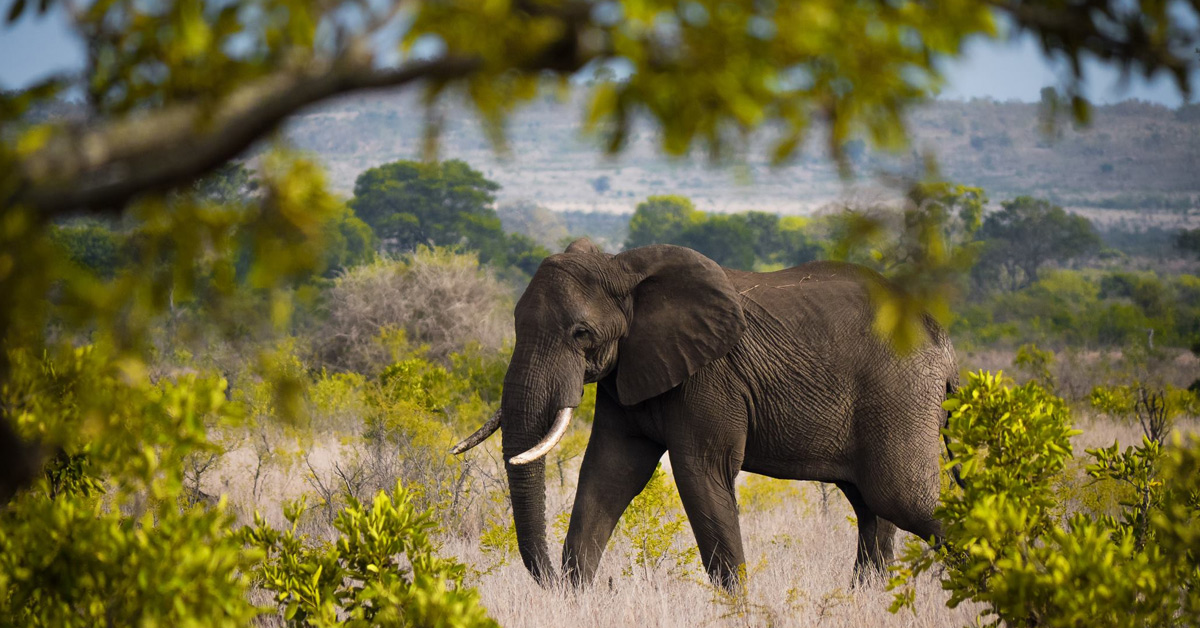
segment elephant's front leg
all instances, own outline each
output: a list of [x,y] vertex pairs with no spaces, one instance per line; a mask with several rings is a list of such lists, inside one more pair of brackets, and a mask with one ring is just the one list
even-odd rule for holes
[[577,586],[591,582],[608,541],[620,517],[633,499],[644,489],[665,450],[662,446],[621,429],[601,416],[607,400],[598,398],[597,417],[580,471],[578,487],[563,551],[563,569],[569,582]]
[[741,453],[739,449],[716,457],[691,456],[671,450],[671,462],[683,505],[696,538],[703,565],[714,583],[731,591],[737,588],[745,563],[734,484],[741,465]]

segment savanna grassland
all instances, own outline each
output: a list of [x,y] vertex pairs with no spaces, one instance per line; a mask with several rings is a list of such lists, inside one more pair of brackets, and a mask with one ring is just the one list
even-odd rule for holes
[[[1178,617],[1179,609],[1142,592],[1147,578],[1163,578],[1162,596],[1188,587],[1187,550],[1159,550],[1158,542],[1187,545],[1191,518],[1185,439],[1197,433],[1199,408],[1200,287],[1194,230],[1101,230],[1085,216],[1030,195],[993,200],[979,187],[939,182],[921,184],[899,205],[851,199],[810,218],[754,212],[709,213],[682,195],[649,196],[629,216],[594,220],[533,205],[496,210],[498,184],[463,161],[398,161],[362,171],[348,200],[300,185],[301,202],[321,208],[322,248],[273,259],[290,276],[282,290],[258,291],[251,257],[288,249],[272,239],[249,245],[233,232],[137,340],[150,352],[143,372],[109,368],[119,336],[75,334],[62,353],[12,353],[20,381],[5,394],[25,409],[22,424],[75,444],[51,455],[44,483],[18,497],[8,511],[11,571],[18,601],[43,595],[37,549],[69,537],[112,546],[112,556],[131,556],[138,532],[120,525],[125,514],[156,517],[173,534],[204,540],[205,550],[170,558],[205,574],[218,565],[232,570],[200,604],[225,603],[232,626],[252,616],[260,625],[335,625],[353,615],[384,624],[389,613],[405,613],[415,625],[449,614],[457,625],[886,625],[957,626],[1010,615],[1032,604],[1051,612],[1111,612],[1113,599],[1132,594],[1146,617]],[[731,594],[708,583],[665,458],[662,469],[624,515],[592,588],[539,587],[521,564],[498,437],[461,457],[447,452],[498,408],[513,342],[512,306],[546,254],[591,230],[611,251],[662,242],[690,246],[728,267],[767,271],[822,258],[847,259],[887,272],[911,272],[914,246],[937,246],[945,254],[943,283],[926,287],[919,303],[942,313],[958,350],[964,388],[949,404],[948,446],[962,462],[963,491],[945,474],[944,511],[950,542],[936,550],[902,532],[898,538],[896,572],[861,587],[852,585],[856,543],[854,512],[833,485],[742,476],[738,490],[748,563],[744,589]],[[47,244],[66,261],[70,290],[102,285],[117,291],[139,273],[164,273],[153,234],[92,218],[54,224]],[[309,162],[277,154],[255,170],[233,163],[173,201],[216,218],[250,210],[258,199],[297,194],[281,175],[320,176]],[[552,548],[562,544],[595,402],[591,386],[565,438],[547,457],[547,517]],[[125,568],[128,558],[94,564],[115,587],[171,609],[176,604],[147,568]],[[155,294],[134,291],[114,320],[138,315]],[[81,397],[96,399],[105,410],[71,430]],[[1024,598],[1067,587],[1090,593],[1061,599]],[[922,341],[900,323],[889,332],[898,344]],[[75,603],[46,611],[31,601],[19,613],[75,612]],[[957,542],[1016,554],[959,553]],[[137,447],[139,433],[160,441],[151,449]],[[1108,555],[1104,569],[1083,560]],[[263,311],[287,324],[262,322]]]
[[[1131,102],[1089,107],[1084,69],[1094,61],[1167,81],[1186,104],[1197,86],[1200,7],[1195,2],[871,1],[499,1],[117,0],[87,3],[7,1],[0,34],[55,19],[77,45],[77,68],[0,91],[0,627],[483,628],[530,626],[1200,626],[1200,108]],[[929,340],[926,313],[942,323],[959,354],[960,383],[947,393],[940,542],[900,538],[887,577],[854,587],[855,521],[845,498],[826,484],[739,477],[737,491],[748,564],[726,591],[708,584],[667,461],[621,517],[593,587],[538,586],[522,563],[499,437],[457,457],[449,449],[496,414],[515,343],[513,309],[545,258],[583,236],[613,254],[651,244],[687,246],[728,269],[768,272],[823,259],[857,263],[888,279],[868,285],[875,335],[902,354]],[[1071,70],[1036,103],[935,100],[944,67],[976,44],[1023,37]],[[561,544],[596,409],[595,388],[589,385],[562,440],[545,455],[548,538]],[[584,324],[569,331],[579,355],[599,352]]]
[[[510,294],[472,255],[425,251],[394,261],[380,261],[348,271],[333,281],[326,320],[312,338],[313,350],[292,366],[306,371],[306,422],[299,426],[274,419],[262,387],[232,384],[233,394],[254,410],[254,421],[213,435],[221,449],[185,468],[184,489],[209,501],[223,495],[239,524],[251,524],[253,512],[284,528],[283,503],[304,497],[312,508],[298,523],[311,542],[338,537],[330,519],[349,495],[361,499],[400,480],[417,492],[418,502],[436,513],[438,550],[466,565],[465,585],[476,587],[489,616],[504,626],[716,625],[843,626],[957,626],[973,624],[986,606],[968,601],[949,609],[936,573],[918,577],[912,608],[890,613],[894,594],[884,581],[852,587],[856,532],[853,512],[836,487],[810,482],[786,482],[745,474],[739,479],[739,498],[749,574],[745,596],[735,597],[707,583],[667,463],[626,514],[606,554],[594,586],[581,591],[540,587],[526,572],[517,553],[498,438],[457,459],[444,453],[494,406],[511,338]],[[1199,368],[1189,352],[1165,351],[1134,364],[1118,351],[1079,351],[1067,348],[1057,359],[1000,349],[960,353],[962,369],[1006,369],[1020,381],[1032,378],[1055,382],[1060,389],[1091,392],[1129,368],[1141,368],[1178,390]],[[1055,481],[1062,516],[1093,508],[1115,513],[1124,494],[1115,482],[1087,478],[1083,450],[1140,441],[1144,432],[1134,416],[1106,412],[1082,397],[1073,404],[1071,420],[1081,432],[1070,439],[1078,458]],[[573,428],[549,458],[547,473],[547,511],[552,549],[562,544],[590,419],[591,390]],[[1195,414],[1174,416],[1173,430],[1181,435],[1200,431]],[[304,359],[329,365],[324,373],[302,365]],[[900,532],[897,547],[920,541]]]

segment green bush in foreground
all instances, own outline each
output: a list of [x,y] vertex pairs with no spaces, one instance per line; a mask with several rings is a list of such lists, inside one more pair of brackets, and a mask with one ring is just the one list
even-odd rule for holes
[[986,606],[986,625],[1029,626],[1196,626],[1200,620],[1200,439],[1177,440],[1168,448],[1148,434],[1141,445],[1119,453],[1117,446],[1088,452],[1094,460],[1087,473],[1098,480],[1131,483],[1142,497],[1124,504],[1122,516],[1110,517],[1088,512],[1063,513],[1054,489],[1072,457],[1068,411],[1063,402],[1034,384],[1011,388],[998,375],[975,373],[946,405],[951,414],[946,432],[960,472],[965,488],[944,493],[937,515],[945,524],[945,542],[934,550],[910,544],[891,584],[898,590],[893,611],[913,604],[912,578],[942,564],[941,585],[951,593],[950,607],[969,600]]
[[230,424],[238,419],[238,410],[225,400],[223,380],[188,375],[154,384],[120,369],[121,364],[102,348],[86,347],[57,358],[10,352],[13,375],[3,390],[0,402],[11,409],[21,432],[56,441],[61,449],[39,480],[0,511],[0,624],[26,626],[245,626],[256,613],[246,596],[246,579],[240,575],[252,558],[229,532],[235,522],[221,502],[214,508],[185,507],[184,459],[189,453],[214,450],[206,438],[206,425]]
[[[430,512],[417,509],[408,491],[398,486],[391,497],[381,491],[368,507],[348,496],[333,520],[338,536],[333,543],[313,543],[295,534],[295,524],[303,509],[292,507],[287,514],[294,528],[278,532],[258,520],[253,528],[239,528],[223,499],[208,507],[197,482],[184,477],[187,458],[220,451],[208,435],[239,426],[246,415],[246,405],[228,399],[223,378],[186,374],[152,383],[101,346],[87,346],[60,355],[10,351],[13,376],[0,390],[0,403],[10,410],[21,433],[57,443],[58,450],[41,477],[0,510],[0,625],[61,627],[108,626],[238,627],[251,625],[256,616],[278,610],[295,626],[492,626],[474,590],[462,585],[463,565],[438,557],[428,535],[435,525]],[[255,608],[248,595],[254,583],[276,593],[279,608]]]
[[466,567],[454,560],[439,558],[427,534],[437,527],[429,512],[417,510],[404,487],[398,483],[391,497],[381,490],[368,507],[347,495],[347,506],[336,516],[333,526],[341,534],[334,543],[312,544],[295,530],[305,507],[302,501],[286,507],[285,516],[292,526],[283,532],[273,529],[257,516],[254,527],[244,529],[241,535],[248,545],[263,552],[266,558],[254,568],[255,583],[274,593],[274,598],[288,626],[303,627],[438,626],[461,628],[496,625],[479,604],[478,592],[462,585]]

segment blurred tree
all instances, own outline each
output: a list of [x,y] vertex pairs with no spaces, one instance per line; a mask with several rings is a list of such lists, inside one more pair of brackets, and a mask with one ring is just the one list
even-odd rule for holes
[[70,261],[93,272],[100,278],[112,278],[122,264],[124,237],[116,232],[105,222],[93,219],[75,219],[50,227],[50,239],[62,249]]
[[326,223],[327,242],[324,252],[324,260],[321,265],[324,276],[331,277],[345,269],[368,262],[375,256],[377,238],[371,227],[356,216],[355,212],[348,205],[340,205]]
[[808,231],[808,219],[795,216],[788,216],[780,218],[779,225],[779,237],[782,245],[778,254],[772,258],[760,258],[771,264],[778,264],[788,267],[820,259],[824,252],[823,247]]
[[1097,249],[1100,244],[1099,236],[1089,220],[1076,214],[1070,214],[1046,200],[1023,196],[1001,204],[1003,209],[987,216],[978,234],[985,244],[977,273],[990,273],[991,280],[999,282],[1010,290],[1016,290],[1038,281],[1038,269],[1050,262],[1063,263]]
[[218,167],[207,175],[195,181],[190,188],[190,193],[197,199],[218,204],[235,204],[247,202],[252,194],[258,189],[259,184],[252,176],[251,172],[242,163],[230,162]]
[[501,185],[488,179],[461,160],[449,160],[444,162],[399,161],[368,169],[357,177],[350,205],[361,219],[373,227],[381,239],[385,249],[394,252],[407,252],[422,244],[436,246],[464,244],[476,250],[494,249],[494,242],[503,239],[503,230],[492,204]]
[[681,238],[686,228],[704,221],[704,214],[695,208],[690,199],[680,196],[663,195],[650,197],[638,205],[630,221],[629,232],[624,247],[626,249],[658,243],[667,243],[682,244]]
[[1194,255],[1200,259],[1200,228],[1188,230],[1186,229],[1180,230],[1175,239],[1175,247],[1182,252]]
[[686,226],[675,243],[695,249],[723,266],[744,270],[752,270],[755,260],[755,233],[747,224],[745,217],[741,215],[726,215],[714,214],[701,221]]

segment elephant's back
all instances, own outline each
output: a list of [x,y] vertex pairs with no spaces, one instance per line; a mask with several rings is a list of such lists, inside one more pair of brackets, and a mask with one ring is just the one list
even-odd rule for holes
[[829,332],[857,334],[870,328],[871,312],[868,289],[872,283],[881,284],[886,281],[875,272],[854,264],[824,261],[810,263],[770,273],[759,273],[727,270],[726,273],[734,287],[748,319],[758,319],[761,333],[781,333],[792,339],[809,337],[830,340]]
[[[878,432],[879,408],[905,406],[939,408],[946,380],[954,374],[953,355],[947,335],[929,315],[922,316],[931,341],[908,356],[900,356],[874,332],[870,292],[871,283],[887,281],[869,269],[846,263],[816,262],[772,273],[729,272],[729,278],[740,295],[748,330],[731,357],[742,372],[753,374],[745,379],[754,419],[747,447],[748,459],[784,461],[778,469],[764,467],[758,472],[781,473],[783,468],[800,469],[809,477],[828,480],[849,479],[862,433]],[[939,424],[921,424],[919,431],[937,430]]]

